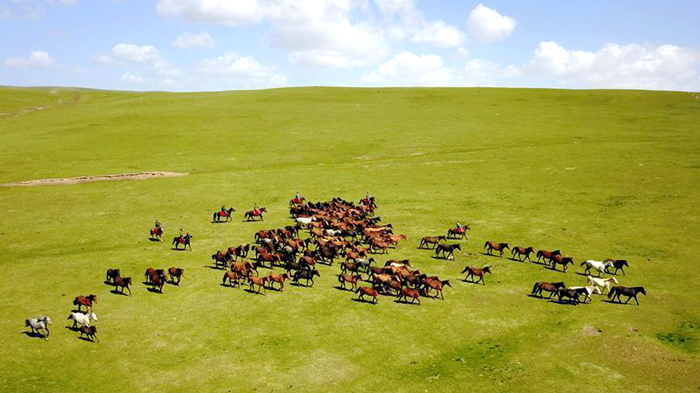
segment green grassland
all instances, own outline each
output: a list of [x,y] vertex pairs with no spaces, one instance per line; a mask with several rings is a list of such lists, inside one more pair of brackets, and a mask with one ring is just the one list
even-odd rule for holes
[[[0,392],[297,391],[342,392],[562,391],[697,392],[700,386],[700,102],[689,94],[672,92],[509,89],[370,89],[308,88],[185,94],[0,88],[0,183],[37,179],[158,170],[190,173],[184,177],[32,187],[0,187]],[[382,296],[376,306],[352,301],[353,294],[335,289],[337,266],[322,267],[315,288],[288,287],[263,296],[220,286],[222,272],[209,268],[213,251],[251,241],[255,231],[290,224],[286,202],[299,190],[313,201],[339,196],[357,201],[368,189],[377,197],[380,217],[410,239],[388,256],[410,259],[420,270],[452,280],[443,300],[425,300],[421,306],[404,305]],[[579,266],[565,274],[534,265],[480,254],[485,240],[560,250],[576,259],[625,258],[632,263],[621,285],[646,287],[649,296],[640,296],[641,306],[609,304],[597,295],[590,305],[566,306],[526,296],[535,281],[565,281],[568,285],[583,284]],[[472,223],[472,231],[455,261],[433,260],[431,252],[415,249],[421,236],[442,234],[457,220]],[[96,293],[100,344],[82,341],[64,326],[75,295]],[[185,273],[181,286],[166,285],[163,296],[148,292],[140,282],[146,267],[184,267]],[[103,282],[105,269],[116,266],[136,280],[131,297],[114,295]],[[49,342],[25,336],[23,319],[46,313],[55,321]],[[460,270],[466,265],[492,265],[485,287],[461,282]],[[192,252],[175,252],[166,244],[180,227],[194,234]],[[224,203],[238,208],[234,223],[210,224],[211,213]],[[256,203],[269,209],[264,223],[243,223],[241,213]],[[150,243],[146,233],[156,218],[166,225],[165,243]]]

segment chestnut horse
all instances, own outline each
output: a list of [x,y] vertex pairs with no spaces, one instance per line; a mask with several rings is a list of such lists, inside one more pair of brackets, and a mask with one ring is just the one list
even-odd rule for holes
[[[126,277],[124,278],[120,276],[114,280],[115,292],[118,291],[123,294],[124,289],[128,290],[129,291],[129,295],[131,295],[131,291],[129,287],[132,283],[132,281],[131,277]],[[119,288],[121,288],[121,291],[119,291]]]
[[[479,268],[466,266],[464,270],[460,273],[467,273],[463,281],[475,283],[482,282],[483,285],[485,285],[484,277],[486,273],[491,274],[490,266],[487,265],[480,269]],[[475,277],[479,277],[478,281],[473,281]]]
[[378,291],[371,287],[362,286],[364,287],[359,287],[356,292],[359,294],[358,300],[365,301],[364,296],[368,296],[372,297],[372,303],[375,304],[378,302]]
[[[421,239],[418,248],[420,249],[425,248],[429,249],[433,249],[442,241],[446,239],[446,237],[444,236],[426,236]],[[433,247],[430,246],[432,245]]]
[[488,241],[484,243],[484,248],[486,249],[486,253],[489,255],[493,255],[492,252],[495,251],[499,251],[500,253],[500,257],[502,257],[505,250],[509,248],[508,244],[506,243],[499,243]]
[[240,276],[237,272],[233,271],[226,271],[223,276],[222,285],[227,286],[226,282],[228,281],[228,286],[236,286],[236,285],[240,286],[240,281],[243,277],[244,276]]
[[563,271],[566,272],[569,264],[573,264],[573,258],[571,257],[565,257],[560,254],[553,256],[550,260],[552,265],[550,266],[553,270],[557,271],[557,264],[559,264],[563,265]]
[[449,280],[430,280],[425,282],[424,290],[426,297],[429,293],[431,289],[436,291],[436,298],[438,293],[443,301],[444,299],[443,292],[443,288],[446,286],[452,287]]
[[560,288],[564,288],[565,286],[564,282],[549,283],[547,282],[536,282],[533,287],[531,295],[536,296],[543,297],[541,292],[545,291],[550,292],[548,299],[550,299],[554,293],[558,291]]
[[[184,274],[184,269],[180,268],[172,267],[168,269],[168,273],[170,276],[170,282],[179,285],[181,278]],[[174,281],[176,277],[177,281]]]
[[78,311],[81,311],[81,307],[84,306],[86,307],[86,310],[92,310],[93,304],[97,302],[97,296],[92,294],[88,296],[79,296],[74,299],[73,304],[74,306],[78,306]]
[[519,261],[522,262],[525,260],[528,260],[532,262],[529,255],[534,253],[534,251],[533,247],[528,247],[526,248],[521,246],[517,246],[512,248],[511,252],[513,260],[514,258],[515,260],[516,254]]
[[[262,288],[262,293],[265,297],[266,295],[266,290],[265,283],[267,282],[268,278],[269,277],[264,277],[262,278],[250,276],[251,277],[248,277],[250,284],[250,291],[257,294],[259,293]],[[254,289],[256,285],[258,288],[257,292]]]
[[280,289],[278,290],[282,291],[284,287],[284,281],[289,279],[290,281],[291,277],[288,273],[280,274],[271,273],[267,278],[269,285],[271,289],[274,289],[274,283],[276,282],[280,284]]
[[412,289],[406,287],[401,289],[401,293],[397,300],[397,301],[402,302],[402,298],[405,303],[408,303],[408,298],[410,297],[411,299],[411,303],[413,304],[416,300],[420,306],[421,303],[420,298],[420,290],[416,289]]
[[550,261],[553,256],[557,255],[561,255],[561,251],[559,250],[552,250],[554,251],[546,250],[538,250],[537,254],[536,254],[538,264],[542,259],[542,262],[547,263],[545,262]]

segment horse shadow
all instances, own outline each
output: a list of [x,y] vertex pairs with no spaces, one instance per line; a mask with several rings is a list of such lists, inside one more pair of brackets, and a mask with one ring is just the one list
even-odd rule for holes
[[393,302],[400,304],[405,304],[410,305],[419,306],[422,304],[420,303],[414,302],[410,302],[406,300],[401,300],[397,299]]
[[584,304],[581,302],[573,303],[567,300],[558,301],[560,300],[553,298],[548,300],[550,301],[548,302],[560,305],[569,306],[575,306],[579,304]]
[[40,338],[46,340],[48,339],[44,334],[30,331],[23,331],[22,333],[31,338]]
[[73,332],[78,332],[81,330],[77,327],[69,326],[65,326],[65,329],[67,329]]
[[121,292],[116,290],[116,288],[112,290],[109,292],[116,295],[130,296],[125,292]]
[[355,298],[350,299],[355,302],[367,304],[370,304],[374,306],[378,304],[378,302],[376,303],[373,302],[365,299]]
[[95,342],[87,337],[83,336],[78,336],[78,339],[86,342],[94,343]]
[[334,288],[338,290],[344,291],[345,292],[349,291],[353,292],[352,289],[345,288],[341,287],[343,286],[337,285],[332,288]]
[[248,288],[243,290],[248,293],[250,293],[256,295],[265,295],[265,292],[261,291],[263,290],[256,291],[252,289]]
[[[637,304],[630,301],[629,303],[613,301],[609,299],[605,299],[601,301],[603,302],[616,305],[627,306],[637,306]],[[630,299],[633,300],[634,300],[634,298]]]
[[[461,279],[460,281],[471,284],[477,284],[482,285],[483,281],[475,280],[469,280],[465,278],[466,279]],[[484,283],[483,285],[485,285]]]
[[226,268],[225,266],[223,267],[215,265],[205,265],[201,267],[203,267],[208,268],[214,270],[225,270]]
[[[575,274],[586,277],[586,276],[590,275],[589,274],[582,272],[576,272]],[[591,276],[593,277],[600,278],[600,276]]]
[[154,242],[160,242],[162,241],[156,238],[149,238],[149,241]]
[[526,261],[524,260],[520,260],[514,257],[507,257],[506,259],[516,262],[524,263]]
[[187,251],[187,248],[180,249],[178,248],[172,247],[171,250],[176,251]]
[[152,292],[150,293],[163,294],[163,292],[158,290],[158,289],[150,287],[146,289],[148,290],[146,291]]

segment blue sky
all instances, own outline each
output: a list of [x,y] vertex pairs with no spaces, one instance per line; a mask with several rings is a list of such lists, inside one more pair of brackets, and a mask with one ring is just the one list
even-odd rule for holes
[[152,1],[102,0],[0,0],[0,84],[24,86],[73,86],[112,89],[190,91],[320,85],[343,86],[514,86],[568,88],[629,88],[700,91],[700,5],[695,1],[567,1],[365,0],[156,0]]

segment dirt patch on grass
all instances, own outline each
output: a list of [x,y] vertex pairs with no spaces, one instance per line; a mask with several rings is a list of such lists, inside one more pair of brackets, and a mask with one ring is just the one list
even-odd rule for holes
[[588,336],[597,336],[601,334],[602,330],[590,325],[586,325],[588,326],[584,326],[582,330],[583,334],[584,334]]
[[68,185],[89,182],[107,181],[128,180],[141,180],[166,177],[183,176],[189,173],[167,172],[141,172],[139,173],[130,173],[106,175],[83,176],[70,178],[59,178],[34,180],[3,184],[3,186],[8,187],[32,186],[49,185]]

